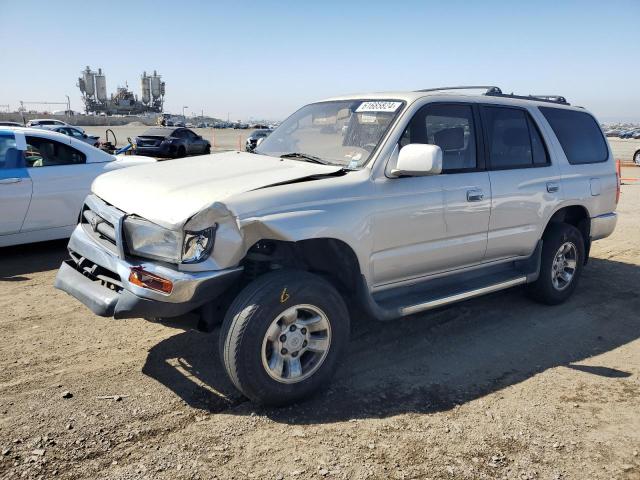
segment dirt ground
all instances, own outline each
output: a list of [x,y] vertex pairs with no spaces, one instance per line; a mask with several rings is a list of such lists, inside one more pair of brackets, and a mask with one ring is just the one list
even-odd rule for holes
[[[517,288],[385,325],[363,318],[355,320],[350,351],[329,390],[304,403],[286,409],[260,409],[236,394],[224,374],[216,350],[217,332],[202,334],[186,324],[163,325],[139,319],[118,321],[96,317],[76,301],[52,287],[57,267],[65,255],[65,241],[0,249],[0,478],[201,479],[366,479],[640,479],[640,195],[640,185],[623,185],[618,226],[613,236],[596,243],[576,294],[565,304],[553,308],[532,303]],[[624,168],[624,178],[640,177],[639,168]]]

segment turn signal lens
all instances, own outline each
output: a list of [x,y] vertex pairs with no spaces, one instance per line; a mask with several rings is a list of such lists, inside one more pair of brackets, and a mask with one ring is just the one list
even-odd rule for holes
[[172,292],[173,285],[171,281],[145,271],[140,267],[131,268],[131,272],[129,276],[129,282],[140,287],[168,294]]

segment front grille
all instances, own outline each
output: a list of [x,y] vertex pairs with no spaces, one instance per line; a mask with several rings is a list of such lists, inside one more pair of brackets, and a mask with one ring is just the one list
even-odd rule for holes
[[114,245],[116,245],[116,235],[114,225],[89,208],[88,207],[83,210],[83,223],[88,223],[90,227],[101,239],[109,242]]
[[120,256],[122,240],[120,230],[120,225],[124,216],[124,213],[91,194],[83,207],[80,219],[81,226],[87,234],[98,243],[116,255]]

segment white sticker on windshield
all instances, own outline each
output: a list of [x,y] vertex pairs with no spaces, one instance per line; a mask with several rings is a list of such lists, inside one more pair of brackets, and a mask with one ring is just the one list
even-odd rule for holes
[[369,101],[367,102],[363,102],[356,110],[357,113],[364,112],[395,112],[400,106],[402,102],[384,101]]
[[363,113],[360,117],[361,122],[364,123],[376,123],[377,119],[376,115],[374,115]]

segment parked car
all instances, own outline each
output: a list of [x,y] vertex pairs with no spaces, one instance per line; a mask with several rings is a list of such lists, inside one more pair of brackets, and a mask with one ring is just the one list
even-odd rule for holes
[[135,139],[136,149],[136,154],[158,157],[180,158],[188,155],[205,154],[209,154],[211,150],[210,142],[204,139],[189,129],[176,127],[153,127]]
[[67,123],[63,121],[54,119],[34,119],[27,122],[26,127],[35,127],[37,128],[47,126],[67,126],[76,128],[84,133],[84,129],[80,127],[74,126]]
[[17,122],[7,121],[0,121],[0,127],[3,126],[21,127],[25,126],[22,124]]
[[261,130],[256,130],[248,137],[246,141],[245,148],[247,152],[253,152],[257,145],[260,140],[265,138],[272,133],[272,130],[266,129],[259,129]]
[[76,139],[84,142],[92,146],[97,147],[100,145],[99,136],[94,136],[88,135],[78,128],[70,126],[59,126],[44,126],[40,128],[42,128],[64,134]]
[[45,129],[0,127],[0,229],[0,247],[69,237],[77,222],[79,211],[94,179],[101,173],[135,165],[154,163],[155,160],[144,157],[129,156],[117,157],[106,153],[72,137]]
[[629,130],[624,130],[626,131],[621,131],[618,135],[619,138],[623,139],[627,139],[632,137],[633,131]]
[[[402,92],[337,97],[303,107],[287,119],[251,153],[231,152],[157,165],[100,175],[85,203],[83,216],[69,243],[70,259],[61,265],[55,284],[101,316],[120,318],[174,317],[193,311],[209,329],[221,320],[220,347],[222,362],[233,384],[252,401],[282,406],[307,396],[328,382],[347,349],[351,311],[361,311],[364,317],[387,321],[519,285],[535,300],[550,305],[562,303],[575,291],[593,241],[609,236],[615,228],[619,186],[613,156],[593,115],[564,101],[507,95],[492,87],[483,95],[456,95],[446,91]],[[123,226],[102,236],[91,227],[91,218]],[[345,132],[321,133],[330,122],[349,125]]]

